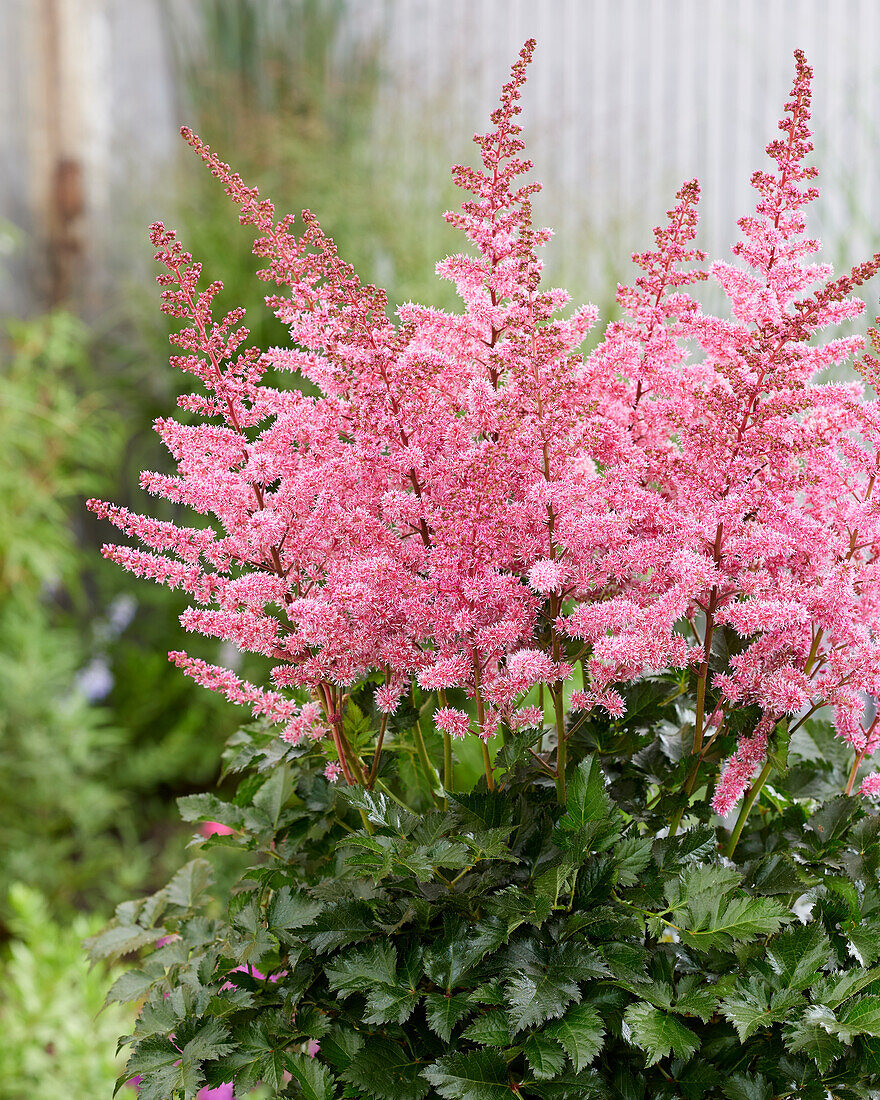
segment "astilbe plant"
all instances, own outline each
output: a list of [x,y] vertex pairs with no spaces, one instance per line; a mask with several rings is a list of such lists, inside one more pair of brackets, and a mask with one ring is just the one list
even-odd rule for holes
[[[622,314],[589,358],[578,353],[597,313],[542,285],[539,251],[551,234],[534,226],[517,114],[533,43],[525,44],[480,147],[481,167],[452,170],[468,200],[447,218],[473,246],[436,266],[462,297],[459,314],[407,304],[390,320],[383,291],[361,283],[307,210],[301,235],[190,131],[182,133],[232,197],[279,292],[266,299],[292,333],[291,349],[249,349],[241,310],[214,319],[218,282],[200,290],[200,267],[161,223],[152,227],[166,312],[185,321],[172,362],[205,385],[179,402],[194,418],[156,422],[178,473],[144,473],[143,487],[210,520],[187,528],[91,500],[90,506],[147,548],[105,547],[123,567],[189,593],[183,626],[269,659],[271,672],[262,685],[177,651],[170,658],[198,682],[249,708],[258,723],[233,740],[229,770],[249,773],[231,804],[209,795],[183,801],[185,816],[227,826],[208,841],[258,852],[218,924],[200,917],[207,864],[197,859],[160,895],[126,909],[93,947],[98,955],[130,950],[172,936],[115,996],[147,996],[129,1069],[151,1096],[190,1095],[206,1081],[269,1082],[281,1095],[406,1097],[597,1096],[664,1096],[864,1096],[880,1065],[880,998],[867,942],[877,910],[876,816],[852,792],[880,793],[880,778],[862,767],[880,741],[875,701],[880,693],[880,514],[873,497],[880,464],[878,407],[861,383],[819,382],[823,370],[861,357],[861,337],[819,335],[864,311],[853,290],[880,269],[880,254],[836,281],[805,232],[805,209],[814,196],[809,120],[811,72],[801,52],[779,137],[766,147],[775,169],[753,175],[757,209],[741,221],[735,263],[712,264],[695,247],[699,185],[685,183],[633,286],[618,289]],[[710,277],[730,300],[730,318],[708,315],[690,289]],[[319,395],[267,385],[268,369],[303,375]],[[467,795],[467,743],[479,744],[485,778]],[[813,901],[806,927],[782,931],[798,898]],[[763,789],[759,818],[742,839],[738,868],[731,858]],[[611,1068],[587,1070],[605,1042]],[[826,736],[816,712],[831,715],[835,736]],[[323,1042],[317,1062],[296,1049]],[[732,829],[715,819],[741,807]],[[843,796],[819,809],[837,782]]]

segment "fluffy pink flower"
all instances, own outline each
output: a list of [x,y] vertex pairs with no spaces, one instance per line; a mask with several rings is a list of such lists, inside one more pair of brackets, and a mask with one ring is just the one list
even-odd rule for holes
[[337,763],[332,761],[327,763],[324,770],[324,775],[327,780],[332,783],[336,782],[342,773],[342,767]]
[[516,709],[510,716],[510,727],[515,730],[530,729],[536,729],[542,726],[544,721],[542,708],[535,706]]
[[532,565],[528,575],[529,583],[536,592],[544,594],[560,589],[568,578],[568,570],[564,563],[556,560],[542,559]]
[[880,772],[876,772],[869,775],[864,778],[859,789],[860,794],[867,796],[880,798]]
[[437,728],[455,738],[462,739],[470,732],[470,719],[467,712],[453,708],[443,707],[434,711],[434,720]]

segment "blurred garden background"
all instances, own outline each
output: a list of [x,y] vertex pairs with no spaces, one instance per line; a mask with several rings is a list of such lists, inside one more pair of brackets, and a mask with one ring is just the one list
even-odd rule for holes
[[[128,1027],[121,1009],[99,1013],[109,975],[87,967],[78,945],[123,899],[163,884],[192,834],[179,820],[174,799],[217,782],[221,748],[238,714],[169,665],[165,653],[181,646],[175,594],[137,583],[98,555],[107,532],[82,507],[85,497],[100,496],[143,510],[137,474],[166,462],[151,422],[172,408],[179,380],[168,367],[168,326],[159,309],[145,227],[158,218],[177,228],[210,277],[225,281],[224,305],[245,304],[254,341],[264,347],[284,343],[285,332],[264,307],[248,236],[224,194],[176,135],[189,123],[281,210],[311,208],[364,278],[387,286],[391,307],[409,299],[452,307],[451,290],[432,274],[435,261],[461,246],[440,215],[458,202],[447,166],[473,158],[470,136],[483,127],[521,42],[533,34],[539,45],[524,103],[525,138],[545,189],[536,203],[537,217],[558,230],[547,251],[548,277],[613,317],[615,284],[629,277],[628,253],[644,248],[682,180],[698,176],[704,184],[701,245],[721,259],[751,203],[749,184],[790,86],[793,48],[801,45],[815,69],[814,130],[822,193],[811,227],[825,241],[824,256],[842,268],[880,248],[880,6],[870,0],[425,0],[0,0],[0,559],[0,1100],[53,1096],[90,1100],[112,1095],[115,1038]],[[187,639],[190,651],[217,660],[209,641]],[[869,314],[877,313],[877,287],[867,287]]]

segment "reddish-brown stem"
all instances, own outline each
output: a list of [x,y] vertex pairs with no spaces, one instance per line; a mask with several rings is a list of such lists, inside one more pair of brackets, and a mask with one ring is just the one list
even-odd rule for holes
[[484,738],[485,712],[481,689],[481,672],[480,663],[476,648],[472,648],[472,659],[474,675],[475,695],[479,733],[481,742],[484,767],[489,790],[495,790],[495,784],[491,759],[486,739]]

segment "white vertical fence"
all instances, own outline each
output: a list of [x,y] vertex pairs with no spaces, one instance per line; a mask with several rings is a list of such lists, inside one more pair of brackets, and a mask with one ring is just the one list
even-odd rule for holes
[[[625,277],[627,252],[645,247],[681,181],[697,176],[704,185],[702,243],[715,255],[724,255],[735,233],[735,219],[751,207],[750,173],[759,166],[792,81],[792,49],[802,46],[814,68],[814,128],[822,194],[812,223],[834,261],[848,263],[880,246],[880,3],[872,0],[347,0],[344,34],[370,37],[379,47],[383,76],[377,124],[377,155],[393,157],[400,168],[400,200],[416,187],[429,208],[436,174],[476,153],[467,138],[484,127],[512,59],[527,36],[539,39],[522,116],[536,176],[546,183],[536,213],[559,232],[548,253],[553,272],[593,296],[607,298],[608,277]],[[197,9],[194,0],[121,0],[0,0],[0,244],[7,239],[2,220],[28,234],[28,247],[16,257],[0,256],[0,313],[38,308],[65,296],[93,312],[108,303],[133,251],[130,224],[156,216],[176,145],[180,115],[169,41],[169,10]],[[297,0],[261,0],[268,12]]]

